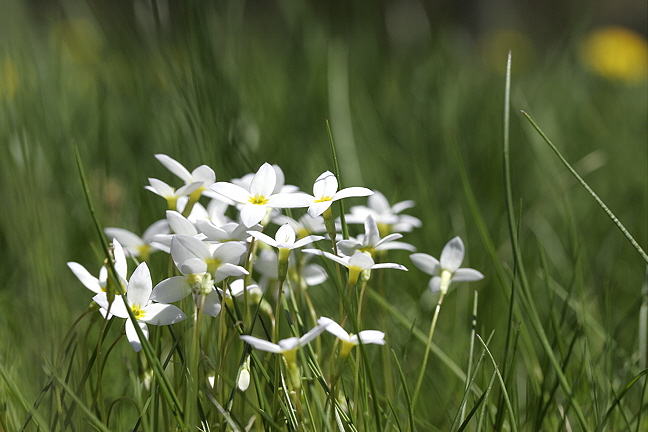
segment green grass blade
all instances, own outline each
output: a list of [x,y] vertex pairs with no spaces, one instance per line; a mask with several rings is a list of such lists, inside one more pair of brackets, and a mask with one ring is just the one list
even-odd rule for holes
[[559,158],[560,160],[575,178],[587,191],[615,224],[618,228],[642,257],[647,264],[648,262],[648,256],[638,243],[625,227],[606,205],[583,179],[562,155],[557,148],[549,139],[531,117],[525,111],[521,111],[522,113]]

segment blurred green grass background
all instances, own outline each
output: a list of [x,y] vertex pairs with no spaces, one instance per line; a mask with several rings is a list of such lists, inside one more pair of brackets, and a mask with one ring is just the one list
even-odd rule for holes
[[[204,2],[25,2],[5,0],[0,25],[0,198],[0,353],[33,401],[43,385],[42,358],[53,358],[66,330],[91,299],[64,263],[77,260],[93,271],[102,263],[92,246],[98,242],[83,196],[71,147],[79,145],[101,223],[140,232],[164,214],[160,199],[142,188],[150,176],[171,182],[171,177],[152,155],[166,153],[191,169],[204,163],[215,169],[219,182],[256,170],[264,160],[282,166],[288,182],[308,191],[317,175],[332,167],[325,121],[330,120],[341,161],[344,186],[359,185],[382,191],[391,202],[412,198],[418,205],[409,212],[423,220],[424,227],[404,237],[421,251],[435,256],[448,239],[459,234],[467,244],[469,266],[486,274],[480,288],[479,333],[486,335],[493,329],[505,328],[509,287],[500,287],[467,203],[451,146],[456,143],[483,217],[502,261],[512,265],[503,194],[501,143],[506,51],[513,49],[512,121],[511,132],[514,198],[521,206],[521,243],[541,310],[563,304],[547,293],[539,271],[539,238],[549,263],[550,274],[577,302],[579,310],[566,312],[561,327],[588,334],[602,374],[615,383],[628,381],[629,362],[638,360],[638,317],[646,265],[617,229],[573,179],[519,113],[522,108],[530,114],[645,249],[648,244],[648,92],[645,67],[638,77],[597,73],[584,44],[593,30],[606,25],[625,25],[639,37],[639,70],[645,58],[645,2],[627,2],[611,10],[601,2],[570,2],[560,10],[527,7],[491,9],[486,2],[469,2],[463,9],[448,2]],[[472,296],[464,291],[449,296],[434,340],[459,363],[465,362]],[[424,294],[428,276],[414,270],[390,279],[394,306],[425,323],[432,307]],[[442,371],[428,397],[444,405],[444,384],[462,386]],[[584,315],[592,316],[605,332],[604,338],[587,327]],[[398,352],[408,348],[395,334],[389,340]],[[494,337],[495,351],[504,344],[504,330]],[[414,269],[405,253],[394,259]]]

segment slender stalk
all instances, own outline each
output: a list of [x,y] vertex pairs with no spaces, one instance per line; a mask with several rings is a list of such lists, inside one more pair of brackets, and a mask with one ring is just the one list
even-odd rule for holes
[[445,296],[445,293],[441,290],[439,300],[436,306],[428,335],[425,351],[423,362],[421,368],[414,392],[412,398],[412,406],[415,407],[425,373],[428,360],[433,337],[441,307]]

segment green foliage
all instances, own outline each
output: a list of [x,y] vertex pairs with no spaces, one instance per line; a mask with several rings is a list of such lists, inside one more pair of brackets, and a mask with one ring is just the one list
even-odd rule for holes
[[[517,71],[514,50],[510,88],[510,123],[502,129],[505,76],[489,64],[505,65],[506,51],[493,61],[455,27],[434,26],[404,42],[385,29],[385,10],[356,5],[341,19],[316,3],[186,2],[171,19],[156,11],[157,1],[122,23],[67,3],[67,12],[33,16],[22,2],[12,1],[0,23],[9,35],[0,47],[0,257],[0,430],[172,430],[183,423],[187,430],[244,430],[254,415],[253,430],[319,430],[608,430],[639,431],[648,427],[645,339],[646,329],[639,310],[648,308],[648,297],[640,292],[646,276],[644,260],[563,165],[520,111],[524,109],[644,250],[648,242],[648,127],[648,82],[614,82],[592,74],[578,62],[581,33],[575,29],[560,49],[537,48],[527,67]],[[237,338],[259,310],[227,309],[218,318],[154,328],[143,353],[135,354],[116,325],[87,309],[91,298],[64,263],[77,260],[93,272],[103,264],[105,253],[86,203],[86,195],[94,202],[98,226],[119,226],[138,233],[165,214],[160,199],[142,188],[148,177],[172,179],[153,155],[167,154],[191,168],[204,163],[215,169],[218,182],[239,177],[267,161],[281,166],[288,181],[309,193],[314,177],[338,163],[342,187],[363,186],[383,192],[392,203],[411,198],[417,203],[409,212],[424,224],[403,239],[435,257],[448,240],[458,234],[466,241],[467,264],[485,274],[485,281],[453,285],[439,313],[426,370],[417,386],[437,298],[426,290],[429,277],[416,269],[403,251],[390,251],[387,261],[407,265],[409,273],[376,270],[362,293],[339,302],[347,287],[330,264],[328,283],[308,289],[309,298],[283,299],[282,337],[305,333],[319,316],[332,316],[361,307],[362,322],[349,318],[346,328],[385,330],[388,347],[361,346],[350,354],[346,368],[336,364],[332,339],[318,340],[298,352],[303,381],[297,400],[290,391],[281,357],[252,350]],[[247,392],[236,391],[236,379],[250,354],[251,386]],[[149,262],[154,279],[168,276],[169,259],[154,255]],[[218,392],[211,393],[201,380],[215,370]],[[87,179],[87,195],[76,168],[75,145]],[[502,169],[504,129],[508,134],[508,171]],[[337,159],[331,157],[329,137],[336,143]],[[351,197],[345,207],[363,202]],[[351,236],[361,232],[350,223]]]

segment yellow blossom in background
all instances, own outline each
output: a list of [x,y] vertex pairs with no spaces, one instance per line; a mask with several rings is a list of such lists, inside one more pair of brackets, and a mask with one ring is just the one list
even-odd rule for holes
[[18,70],[13,60],[9,56],[5,56],[5,58],[0,61],[0,97],[5,97],[9,98],[13,97],[16,91],[18,83]]
[[594,72],[608,79],[615,79],[628,82],[633,82],[644,80],[648,77],[648,44],[645,38],[638,34],[622,27],[607,27],[592,31],[585,40],[582,47],[582,53],[584,61]]

